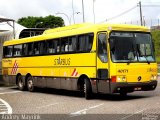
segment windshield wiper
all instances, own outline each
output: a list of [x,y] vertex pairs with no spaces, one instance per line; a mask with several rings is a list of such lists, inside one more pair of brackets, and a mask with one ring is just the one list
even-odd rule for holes
[[144,55],[144,57],[146,60],[149,65],[150,63],[150,61],[148,60],[146,55]]

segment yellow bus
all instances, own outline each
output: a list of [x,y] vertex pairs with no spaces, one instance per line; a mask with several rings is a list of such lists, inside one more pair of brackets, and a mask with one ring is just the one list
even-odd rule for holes
[[92,97],[92,93],[120,93],[120,95],[126,95],[131,92],[138,91],[147,91],[154,90],[157,85],[157,65],[154,53],[154,47],[149,29],[145,27],[132,25],[112,24],[91,24],[86,23],[82,24],[79,24],[63,27],[47,30],[42,34],[43,35],[7,41],[4,43],[3,50],[3,56],[2,65],[3,79],[8,83],[17,85],[20,90],[28,89],[30,91],[34,91],[35,87],[48,87],[57,89],[76,90],[81,91],[85,93],[85,98],[88,99]]

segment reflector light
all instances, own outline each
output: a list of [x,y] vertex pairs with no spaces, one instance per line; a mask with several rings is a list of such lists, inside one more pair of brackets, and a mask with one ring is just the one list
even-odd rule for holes
[[111,76],[111,80],[112,82],[116,82],[116,76]]

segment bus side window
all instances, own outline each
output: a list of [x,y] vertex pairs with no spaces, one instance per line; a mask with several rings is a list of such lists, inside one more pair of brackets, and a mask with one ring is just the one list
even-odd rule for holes
[[47,54],[55,53],[53,51],[53,42],[55,41],[51,40],[49,40],[46,42],[47,46]]
[[39,51],[41,55],[46,54],[46,42],[45,41],[41,41],[39,47]]
[[58,41],[57,40],[53,40],[53,41],[52,53],[57,53],[57,47]]
[[27,49],[27,44],[23,44],[22,55],[25,56],[27,55],[28,47]]
[[4,47],[3,48],[3,56],[4,58],[7,57],[7,51],[8,51],[6,46]]
[[85,35],[79,35],[78,38],[78,48],[77,46],[78,51],[84,52],[86,48],[85,41]]
[[56,53],[60,53],[60,39],[57,39],[56,42],[56,47],[55,50],[56,48]]
[[74,37],[69,37],[68,46],[68,51],[70,52],[74,52],[72,51],[76,52],[76,46],[77,48],[76,43],[76,36],[72,36]]
[[33,55],[33,43],[29,43],[27,44],[28,48],[28,55]]
[[101,61],[105,63],[108,61],[107,56],[107,42],[106,33],[100,33],[98,36],[98,56]]
[[85,52],[89,52],[90,51],[92,47],[94,34],[92,33],[88,33],[90,34],[79,35],[78,38],[78,48],[77,46],[78,51]]
[[34,42],[34,48],[33,46],[34,50],[34,55],[39,55],[40,53],[40,49],[39,51],[40,47],[40,42]]
[[13,56],[21,56],[22,54],[22,44],[20,45],[16,45],[15,44],[14,49],[13,52],[14,50]]
[[67,53],[68,51],[68,37],[64,37],[66,38],[62,38],[61,41],[61,52],[63,53]]
[[47,54],[49,54],[54,53],[52,54],[57,53],[60,51],[60,43],[59,39],[52,39],[54,40],[50,40],[46,41],[46,45],[47,43],[46,48]]
[[4,46],[3,53],[4,57],[12,57],[13,51],[13,46],[6,46],[5,48]]
[[93,33],[89,33],[91,34],[87,34],[86,37],[86,51],[90,51],[92,48],[93,41],[94,35]]

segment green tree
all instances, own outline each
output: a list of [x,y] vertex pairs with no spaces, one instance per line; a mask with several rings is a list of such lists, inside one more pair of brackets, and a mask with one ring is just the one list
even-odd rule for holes
[[160,30],[156,30],[151,32],[152,33],[152,37],[154,42],[155,49],[155,53],[157,57],[160,57]]
[[23,17],[19,19],[18,20],[17,22],[22,25],[28,28],[36,28],[34,27],[39,28],[52,28],[64,26],[64,21],[61,17],[57,17],[50,15],[49,16],[43,17],[32,17],[34,16]]

